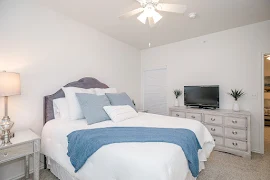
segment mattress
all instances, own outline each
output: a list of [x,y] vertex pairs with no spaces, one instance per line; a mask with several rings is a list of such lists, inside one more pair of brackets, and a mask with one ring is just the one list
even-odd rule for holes
[[195,133],[202,148],[198,153],[200,162],[200,169],[204,168],[203,162],[206,162],[215,145],[213,138],[205,126],[198,121],[173,117],[157,115],[145,113],[139,113],[139,116],[128,120],[116,123],[110,121],[106,121],[88,126],[85,120],[77,120],[73,121],[67,120],[54,120],[47,122],[43,129],[41,149],[43,154],[44,154],[56,163],[74,179],[87,180],[142,180],[191,180],[190,173],[187,160],[180,146],[168,143],[121,143],[106,145],[101,148],[89,158],[83,167],[77,172],[76,174],[67,154],[67,149],[68,145],[67,138],[68,134],[76,130],[97,128],[106,127],[149,127],[172,128],[183,128],[192,130]]

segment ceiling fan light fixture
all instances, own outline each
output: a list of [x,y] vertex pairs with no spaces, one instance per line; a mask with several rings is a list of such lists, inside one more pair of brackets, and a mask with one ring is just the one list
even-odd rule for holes
[[158,12],[154,11],[153,14],[152,19],[153,17],[154,23],[156,23],[162,19],[162,17]]
[[147,19],[148,19],[150,27],[152,28],[158,22],[163,18],[161,14],[159,14],[159,11],[166,12],[174,13],[178,13],[182,14],[186,12],[187,7],[186,5],[176,4],[164,3],[160,3],[160,0],[136,0],[139,4],[140,2],[141,7],[133,10],[124,14],[119,17],[121,19],[125,19],[127,18],[138,14],[141,13],[137,18],[138,20],[144,24],[146,24]]
[[145,12],[141,13],[137,18],[138,20],[144,24],[146,24],[147,16]]
[[147,17],[153,17],[153,15],[155,11],[155,9],[152,4],[148,4],[144,9],[144,13],[145,13]]

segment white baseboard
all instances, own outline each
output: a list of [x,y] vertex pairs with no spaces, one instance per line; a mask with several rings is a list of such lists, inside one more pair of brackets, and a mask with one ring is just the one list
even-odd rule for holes
[[[8,179],[6,180],[17,180],[24,177],[26,175],[23,173],[21,174],[16,176]],[[44,169],[44,163],[40,162],[40,170],[43,169]],[[32,174],[33,173],[33,169],[31,170],[29,170],[29,174]]]
[[253,153],[264,154],[260,152],[262,151],[258,150],[252,150]]

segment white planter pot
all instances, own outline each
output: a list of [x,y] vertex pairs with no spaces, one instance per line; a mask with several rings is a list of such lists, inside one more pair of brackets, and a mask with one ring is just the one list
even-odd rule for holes
[[233,111],[237,111],[236,112],[240,111],[240,107],[239,106],[238,101],[235,101],[233,105]]
[[177,99],[175,99],[175,104],[174,105],[175,107],[179,107],[179,100]]

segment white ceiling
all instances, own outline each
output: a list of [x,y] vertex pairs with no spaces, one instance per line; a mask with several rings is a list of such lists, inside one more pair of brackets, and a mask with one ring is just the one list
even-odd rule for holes
[[[72,18],[75,20],[90,26],[110,36],[133,46],[139,49],[143,49],[148,48],[149,41],[151,41],[152,47],[158,46],[183,40],[233,28],[258,22],[268,20],[270,19],[270,0],[161,0],[161,2],[172,3],[178,3],[189,6],[186,12],[185,15],[161,12],[163,18],[154,28],[150,29],[148,25],[145,25],[138,21],[135,16],[126,20],[121,20],[118,18],[121,14],[139,7],[139,3],[135,0],[41,0],[43,4],[54,10]],[[198,18],[192,20],[187,17],[190,12],[198,12]]]

